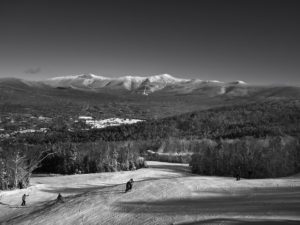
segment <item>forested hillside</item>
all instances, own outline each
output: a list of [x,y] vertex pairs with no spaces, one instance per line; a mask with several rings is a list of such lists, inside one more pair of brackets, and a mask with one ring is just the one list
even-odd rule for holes
[[300,103],[297,99],[287,101],[270,101],[236,105],[195,112],[172,117],[116,127],[110,127],[103,129],[84,130],[80,129],[69,131],[62,120],[54,121],[47,133],[32,133],[20,134],[1,140],[0,182],[3,188],[28,185],[31,173],[35,171],[41,172],[70,174],[79,172],[83,173],[124,170],[130,170],[144,166],[144,161],[140,156],[147,156],[147,150],[151,149],[162,153],[186,153],[186,155],[158,156],[158,160],[181,162],[190,160],[193,171],[197,173],[213,175],[233,175],[239,167],[243,176],[252,177],[271,177],[282,176],[298,172],[300,168],[299,140],[300,128]]
[[185,138],[209,138],[213,139],[226,138],[238,138],[246,136],[261,137],[281,135],[299,136],[300,132],[300,101],[296,100],[289,101],[271,101],[229,106],[225,107],[215,108],[210,110],[194,112],[158,120],[154,120],[142,123],[117,127],[111,127],[101,130],[82,131],[63,135],[65,139],[68,135],[74,141],[102,140],[109,141],[144,140],[172,137]]

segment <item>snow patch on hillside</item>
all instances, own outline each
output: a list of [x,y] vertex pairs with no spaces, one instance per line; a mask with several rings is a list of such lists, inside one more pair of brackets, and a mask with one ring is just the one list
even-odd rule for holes
[[132,119],[114,118],[110,118],[102,120],[95,120],[90,117],[86,116],[80,116],[79,119],[84,120],[86,124],[90,125],[93,129],[94,128],[100,129],[113,126],[119,126],[125,124],[132,124],[140,122],[144,121],[143,120],[137,119]]
[[44,81],[44,83],[53,87],[70,87],[74,89],[85,90],[92,90],[99,91],[102,89],[114,91],[119,90],[124,91],[133,91],[146,95],[168,88],[168,90],[174,90],[176,91],[178,87],[188,90],[192,91],[201,88],[205,88],[206,85],[209,86],[237,85],[238,86],[247,84],[245,82],[240,80],[232,82],[226,83],[216,80],[208,80],[192,79],[176,78],[169,74],[164,74],[149,76],[131,76],[131,75],[119,77],[108,77],[100,76],[93,74],[82,74],[80,75],[76,75],[59,77],[55,77]]

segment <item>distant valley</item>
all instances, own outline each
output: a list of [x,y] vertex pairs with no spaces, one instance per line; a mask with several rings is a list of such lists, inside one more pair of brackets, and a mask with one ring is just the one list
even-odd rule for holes
[[289,86],[261,86],[248,84],[242,81],[235,81],[226,83],[219,81],[205,81],[198,79],[186,79],[176,78],[167,74],[146,77],[136,76],[128,76],[117,78],[110,78],[89,74],[72,76],[58,77],[40,81],[30,81],[13,78],[4,78],[0,79],[0,108],[1,112],[5,112],[36,113],[37,115],[50,116],[61,114],[78,116],[83,115],[93,116],[97,119],[103,119],[115,117],[123,118],[144,119],[156,119],[193,111],[201,110],[226,105],[278,99],[296,99],[300,98],[300,88]]

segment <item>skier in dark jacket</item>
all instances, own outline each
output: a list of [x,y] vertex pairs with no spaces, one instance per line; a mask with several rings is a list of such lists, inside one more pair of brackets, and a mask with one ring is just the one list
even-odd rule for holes
[[133,179],[130,179],[126,184],[126,188],[125,192],[126,192],[131,190],[133,186],[133,181],[134,183]]
[[236,181],[239,181],[240,179],[240,174],[238,172],[236,175]]
[[64,203],[63,197],[62,196],[60,192],[57,197],[56,202],[59,202]]
[[240,179],[241,172],[241,168],[239,165],[236,175],[236,181],[239,181]]
[[24,194],[22,197],[22,202],[21,206],[26,206],[26,197],[30,195],[28,195]]

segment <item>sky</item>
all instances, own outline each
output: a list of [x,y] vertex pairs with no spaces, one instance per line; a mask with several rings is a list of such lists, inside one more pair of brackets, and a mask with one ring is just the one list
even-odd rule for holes
[[218,80],[226,82],[240,80],[255,84],[300,84],[300,1],[294,0],[144,0],[30,0],[23,1],[10,0],[0,0],[0,77],[16,77],[25,79],[38,80],[52,77],[90,73],[104,76],[115,77],[130,75],[146,76],[166,73],[180,78],[197,78],[205,80]]

